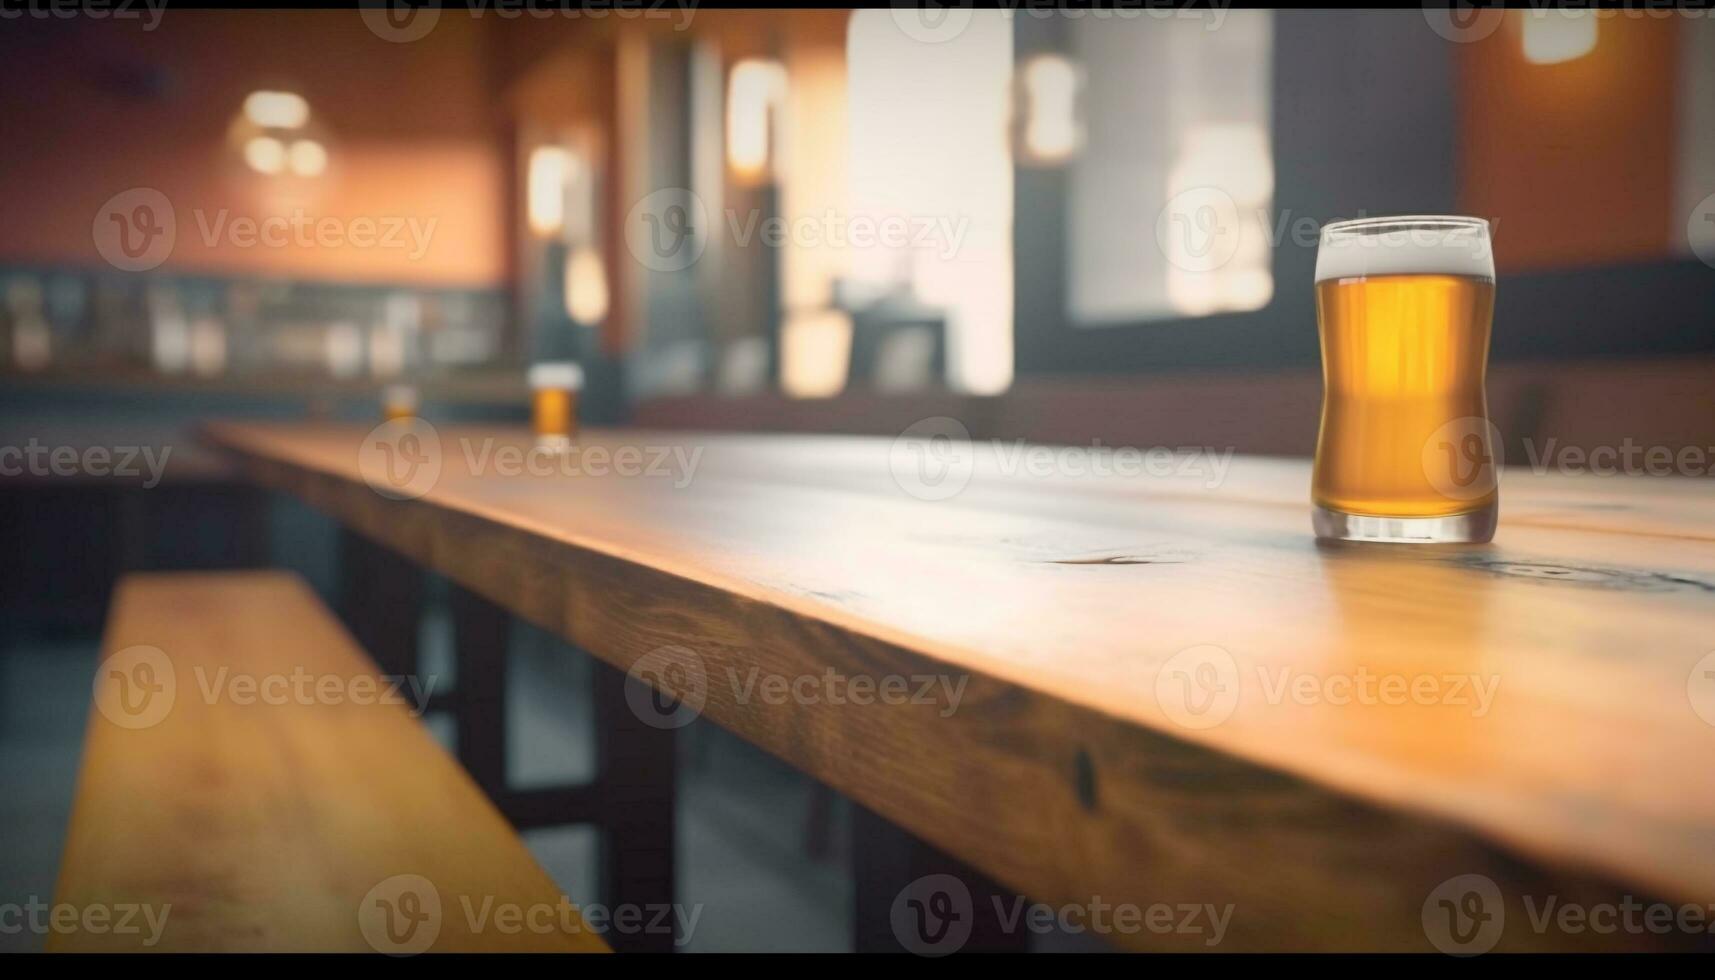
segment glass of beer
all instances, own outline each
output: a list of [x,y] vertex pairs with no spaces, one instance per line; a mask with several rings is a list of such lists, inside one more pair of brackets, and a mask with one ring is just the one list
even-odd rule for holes
[[578,402],[584,379],[581,366],[573,362],[539,362],[528,370],[528,383],[532,393],[532,410],[534,431],[539,445],[564,448],[571,445],[576,437]]
[[1313,478],[1313,525],[1318,538],[1391,542],[1480,542],[1492,539],[1497,520],[1497,433],[1488,419],[1485,385],[1494,291],[1494,271],[1488,223],[1475,217],[1413,216],[1336,222],[1323,227],[1317,259],[1315,283],[1325,389]]
[[415,387],[403,383],[385,386],[382,395],[382,407],[384,419],[388,421],[410,419],[416,416],[419,408],[419,396]]

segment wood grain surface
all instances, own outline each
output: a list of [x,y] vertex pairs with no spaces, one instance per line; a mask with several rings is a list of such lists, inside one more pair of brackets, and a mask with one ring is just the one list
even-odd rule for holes
[[[1502,528],[1489,546],[1319,546],[1309,534],[1308,464],[1299,460],[1178,458],[1162,476],[1092,475],[1064,452],[1039,475],[1013,445],[970,444],[960,492],[941,500],[887,439],[589,432],[580,464],[534,475],[504,466],[502,447],[523,456],[530,437],[514,429],[441,428],[427,445],[439,471],[422,496],[392,500],[363,479],[377,448],[361,427],[215,425],[206,434],[255,476],[687,700],[713,719],[1038,902],[1232,905],[1221,949],[1435,949],[1440,888],[1466,874],[1493,880],[1506,914],[1497,949],[1708,946],[1700,929],[1599,931],[1542,915],[1544,909],[1658,901],[1707,907],[1715,898],[1715,690],[1715,503],[1702,480],[1550,477],[1510,469],[1502,479]],[[832,695],[825,678],[905,679],[913,696],[864,705]],[[697,461],[655,476],[611,472],[626,447]],[[1141,948],[1208,949],[1208,934],[1144,931],[1115,938]],[[777,698],[757,682],[777,675],[789,693]]]
[[140,574],[121,580],[106,633],[56,901],[77,915],[48,935],[49,950],[74,951],[602,951],[606,949],[484,796],[433,738],[301,580],[285,572]]

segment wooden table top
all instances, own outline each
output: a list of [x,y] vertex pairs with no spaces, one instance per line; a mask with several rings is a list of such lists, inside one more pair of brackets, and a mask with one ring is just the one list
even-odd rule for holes
[[[1310,537],[1307,462],[1258,458],[1202,459],[1199,471],[1140,476],[1075,472],[1076,456],[1036,476],[1041,452],[974,443],[968,483],[952,497],[913,475],[917,459],[885,439],[603,431],[587,433],[573,471],[529,474],[508,463],[532,446],[520,429],[444,427],[434,434],[440,473],[419,497],[391,500],[363,480],[376,458],[362,427],[219,424],[204,433],[267,485],[292,493],[625,669],[666,660],[676,669],[644,673],[724,725],[1038,901],[1233,902],[1229,942],[1277,947],[1425,948],[1425,896],[1454,876],[1479,873],[1497,882],[1506,900],[1632,895],[1707,904],[1715,899],[1715,501],[1706,482],[1680,478],[1562,477],[1507,470],[1495,542],[1478,546],[1320,545]],[[757,676],[820,677],[939,678],[938,692],[906,703],[834,703],[825,686],[784,698],[766,698]],[[1547,933],[1518,922],[1501,948],[1596,946],[1608,937]],[[628,446],[644,472],[622,476],[609,470]],[[1151,935],[1137,945],[1194,949],[1200,941]]]

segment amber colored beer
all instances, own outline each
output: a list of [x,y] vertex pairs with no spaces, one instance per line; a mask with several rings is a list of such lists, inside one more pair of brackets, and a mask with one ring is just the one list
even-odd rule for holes
[[571,439],[575,434],[575,426],[577,393],[570,389],[546,388],[533,392],[533,420],[535,433],[540,436],[559,436]]
[[416,417],[419,407],[419,401],[416,389],[409,385],[390,385],[383,391],[382,402],[383,417],[387,421],[407,420]]
[[1485,224],[1451,225],[1452,241],[1437,239],[1438,222],[1470,222],[1474,219],[1398,219],[1421,236],[1385,240],[1389,226],[1378,221],[1342,223],[1371,239],[1331,243],[1325,233],[1315,286],[1324,373],[1324,398],[1312,487],[1319,535],[1363,540],[1476,541],[1492,536],[1497,500],[1495,447],[1484,390],[1494,296],[1494,282]]
[[570,443],[577,438],[578,402],[583,383],[581,366],[567,362],[545,362],[533,366],[529,373],[529,383],[532,390],[532,412],[534,432],[540,441],[551,443]]

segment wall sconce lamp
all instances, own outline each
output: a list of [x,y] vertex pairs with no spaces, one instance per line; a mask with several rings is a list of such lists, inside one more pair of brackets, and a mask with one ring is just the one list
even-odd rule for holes
[[728,163],[735,176],[747,182],[763,182],[774,176],[778,168],[778,149],[787,88],[787,74],[782,63],[769,59],[744,59],[733,65],[729,77],[726,113],[726,146]]
[[1039,167],[1057,167],[1069,162],[1082,148],[1084,136],[1081,101],[1084,81],[1080,67],[1069,58],[1055,53],[1031,57],[1018,73],[1014,97],[1014,149],[1021,163]]
[[329,155],[324,141],[310,127],[311,115],[307,101],[300,94],[279,90],[256,90],[248,95],[232,128],[232,139],[239,147],[243,161],[252,171],[265,176],[291,175],[307,178],[320,177],[327,168]]

